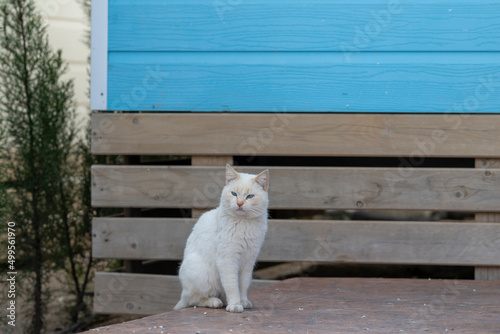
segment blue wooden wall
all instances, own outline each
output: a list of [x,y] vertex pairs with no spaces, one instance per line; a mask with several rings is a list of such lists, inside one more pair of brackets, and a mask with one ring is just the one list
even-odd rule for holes
[[338,0],[109,0],[107,110],[177,111],[229,111],[350,112],[465,112],[490,113],[500,112],[500,1]]

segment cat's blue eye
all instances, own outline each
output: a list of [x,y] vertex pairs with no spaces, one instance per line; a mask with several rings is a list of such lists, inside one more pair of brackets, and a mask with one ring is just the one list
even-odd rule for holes
[[231,194],[236,197],[237,197],[237,193],[233,191],[232,190]]
[[251,194],[249,196],[248,194],[246,198],[249,199],[253,198],[255,195]]

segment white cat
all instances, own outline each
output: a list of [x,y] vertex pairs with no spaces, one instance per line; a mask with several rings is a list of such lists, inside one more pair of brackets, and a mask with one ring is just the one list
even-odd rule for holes
[[217,308],[227,305],[226,310],[230,312],[243,312],[244,308],[252,308],[252,303],[248,300],[247,293],[252,277],[253,268],[267,231],[269,173],[267,169],[258,175],[238,173],[231,166],[226,165],[226,184],[222,192],[219,207],[203,214],[196,223],[187,241],[183,261],[180,267],[179,276],[183,288],[180,300],[174,310],[190,306],[196,306]]

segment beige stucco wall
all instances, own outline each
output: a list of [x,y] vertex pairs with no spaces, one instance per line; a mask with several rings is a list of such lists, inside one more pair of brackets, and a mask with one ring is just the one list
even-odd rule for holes
[[61,49],[63,57],[69,66],[67,76],[74,79],[75,93],[75,97],[77,108],[77,120],[79,127],[83,130],[87,124],[89,109],[89,99],[87,95],[89,86],[88,71],[89,65],[87,61],[90,51],[86,44],[85,37],[90,25],[87,17],[80,3],[76,0],[35,0],[37,5],[48,26],[49,40],[54,49]]

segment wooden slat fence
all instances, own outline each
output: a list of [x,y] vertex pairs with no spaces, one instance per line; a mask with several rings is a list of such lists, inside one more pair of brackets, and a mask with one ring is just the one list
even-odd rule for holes
[[[258,260],[271,262],[300,261],[339,263],[458,265],[476,266],[476,279],[500,279],[500,221],[498,212],[500,201],[500,117],[490,115],[292,114],[94,114],[93,119],[93,153],[131,155],[192,155],[193,166],[163,166],[143,165],[109,166],[97,165],[92,168],[92,200],[95,207],[136,208],[191,208],[195,217],[205,210],[217,206],[224,181],[224,165],[235,156],[292,156],[397,157],[401,163],[399,167],[390,168],[326,167],[271,167],[270,208],[275,209],[409,210],[464,211],[477,213],[475,222],[358,221],[284,220],[270,219],[268,235]],[[195,222],[196,218],[113,218],[97,217],[93,225],[93,257],[132,260],[181,260],[186,240]],[[180,293],[179,284],[175,276],[141,274],[96,273],[95,311],[105,313],[151,314],[166,311],[174,305]],[[418,168],[424,160],[431,157],[476,159],[475,168]],[[268,167],[236,166],[241,171],[256,172]],[[256,285],[268,283],[255,281]]]

